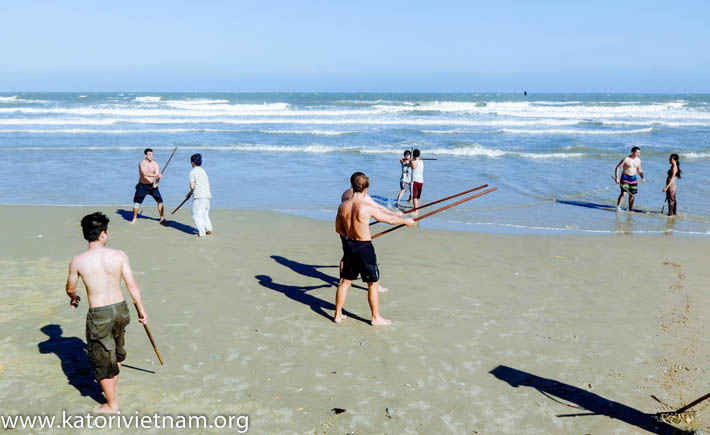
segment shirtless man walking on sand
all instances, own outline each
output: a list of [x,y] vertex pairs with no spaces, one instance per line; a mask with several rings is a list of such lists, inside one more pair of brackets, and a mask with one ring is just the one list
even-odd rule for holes
[[[630,155],[622,159],[615,168],[614,177],[616,184],[619,184],[621,191],[617,201],[617,211],[621,211],[621,205],[628,190],[629,194],[629,211],[633,211],[633,206],[638,189],[637,172],[641,177],[642,181],[645,182],[645,180],[641,166],[641,160],[639,156],[641,152],[639,147],[632,147]],[[618,175],[619,169],[623,166],[620,180]]]
[[375,326],[391,324],[391,321],[382,317],[379,311],[379,297],[378,290],[379,273],[375,251],[371,241],[369,226],[370,219],[374,218],[379,221],[395,225],[403,224],[411,227],[415,222],[410,218],[404,219],[382,211],[378,206],[374,206],[368,198],[369,179],[364,173],[356,172],[351,176],[352,196],[340,204],[336,220],[336,232],[345,237],[343,244],[344,256],[340,282],[336,295],[336,309],[334,317],[334,322],[339,323],[345,319],[342,311],[351,282],[360,275],[363,281],[368,284],[368,300],[372,314],[371,324]]
[[140,207],[146,195],[152,196],[156,201],[160,217],[160,224],[165,223],[163,201],[158,188],[158,180],[162,178],[159,168],[159,164],[153,160],[153,150],[149,148],[144,150],[145,158],[139,162],[138,168],[139,170],[139,181],[135,188],[133,214],[132,224],[136,222]]
[[91,367],[104,392],[107,402],[93,411],[99,413],[117,413],[119,409],[116,391],[121,362],[127,357],[124,347],[124,331],[130,320],[129,311],[121,290],[121,277],[125,281],[126,287],[137,305],[140,324],[147,324],[148,318],[144,308],[140,289],[137,284],[126,254],[122,251],[106,248],[108,237],[107,231],[109,220],[104,214],[97,212],[84,217],[81,222],[84,237],[89,243],[87,251],[73,258],[69,267],[69,273],[66,285],[66,292],[73,308],[77,308],[81,299],[75,292],[80,276],[83,281],[87,292],[89,307],[86,319],[87,358]]

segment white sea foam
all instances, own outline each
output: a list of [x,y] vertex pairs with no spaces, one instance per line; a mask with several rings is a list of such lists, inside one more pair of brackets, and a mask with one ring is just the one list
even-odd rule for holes
[[127,117],[125,118],[63,118],[61,122],[56,118],[30,118],[0,119],[0,125],[57,125],[63,122],[68,125],[95,124],[108,125],[122,123],[151,124],[186,124],[217,123],[235,125],[281,124],[306,125],[361,125],[384,126],[427,126],[431,127],[444,126],[478,127],[531,126],[561,126],[576,125],[578,121],[552,120],[507,120],[477,121],[457,119],[438,119],[434,118],[420,119],[376,118],[335,118],[331,119],[260,118],[247,119],[243,118],[205,117],[186,118],[182,117]]
[[552,153],[534,153],[495,149],[487,148],[478,144],[473,144],[465,147],[449,148],[435,148],[426,150],[426,154],[437,155],[448,155],[474,157],[485,157],[496,158],[508,155],[531,159],[558,159],[579,158],[584,157],[585,153],[562,153],[558,152]]
[[167,101],[165,105],[177,109],[201,112],[212,112],[223,115],[231,114],[240,115],[256,115],[265,113],[270,114],[284,114],[281,112],[288,112],[291,106],[287,103],[242,104],[227,104],[228,100],[184,100],[180,101]]
[[135,101],[142,102],[157,102],[161,101],[162,97],[158,96],[143,96],[141,97],[137,97],[136,96]]
[[229,132],[275,134],[282,134],[331,136],[335,136],[356,133],[356,131],[307,130],[254,130],[232,129],[198,128],[175,128],[153,129],[96,129],[75,128],[71,129],[0,129],[0,134],[15,134],[19,133],[32,134],[173,134],[203,132],[216,132],[216,133]]
[[[426,155],[448,155],[460,157],[480,157],[497,158],[505,156],[509,156],[533,159],[557,159],[580,158],[586,155],[578,152],[570,153],[557,152],[549,153],[532,153],[488,148],[478,144],[472,144],[470,145],[453,148],[426,148]],[[401,147],[387,147],[383,148],[373,148],[361,149],[360,152],[364,154],[382,154],[401,153]]]
[[628,118],[691,119],[710,119],[710,112],[687,107],[686,103],[679,102],[637,104],[592,105],[588,104],[556,104],[533,102],[460,102],[435,101],[433,102],[424,102],[411,105],[379,105],[373,106],[385,113],[393,113],[415,111],[426,111],[479,114],[484,115],[510,116],[526,118],[554,118],[583,120],[588,119],[600,119],[624,117]]
[[173,134],[197,132],[244,132],[244,130],[230,129],[205,129],[195,128],[139,129],[132,130],[118,129],[93,129],[75,128],[73,129],[0,129],[0,134],[9,133],[18,134],[16,133],[35,134],[122,134]]
[[[710,126],[710,111],[687,107],[684,103],[679,102],[607,106],[591,105],[537,105],[527,102],[490,102],[485,104],[468,102],[437,102],[388,105],[386,104],[363,108],[322,107],[316,108],[295,108],[284,102],[257,104],[229,104],[227,100],[221,99],[155,100],[161,97],[135,97],[138,102],[161,103],[148,105],[105,104],[80,107],[28,107],[0,108],[0,113],[25,114],[39,115],[44,114],[90,116],[147,117],[234,117],[238,118],[259,117],[313,117],[318,121],[340,117],[360,117],[359,122],[369,118],[373,124],[387,116],[411,116],[410,111],[437,111],[450,117],[436,119],[450,124],[467,122],[490,126],[494,122],[549,122],[561,125],[579,122],[626,123],[633,125],[676,122],[681,126],[691,123]],[[402,124],[420,122],[424,125],[431,125],[433,121],[428,119],[397,118]],[[462,114],[479,115],[482,119],[462,118]]]
[[357,133],[357,131],[344,131],[322,130],[258,130],[259,133],[270,134],[282,134],[287,135],[291,134],[298,135],[311,135],[334,136],[343,135]]
[[536,134],[553,135],[612,135],[635,134],[650,133],[654,129],[650,127],[648,128],[629,130],[605,130],[571,129],[541,129],[537,130],[527,129],[503,129],[497,131],[499,132],[509,134],[528,134],[532,135]]
[[38,119],[0,119],[0,125],[112,125],[117,123],[118,121],[111,119]]
[[650,125],[655,126],[678,127],[710,127],[710,120],[704,122],[682,121],[674,121],[652,120],[645,121],[641,120],[623,121],[605,120],[599,123],[602,125],[615,126],[639,126]]
[[18,96],[16,95],[12,96],[10,96],[6,97],[0,96],[0,103],[11,102],[17,102],[18,100]]
[[691,159],[706,159],[710,158],[710,153],[706,152],[688,152],[686,153],[681,153],[681,154],[684,158]]

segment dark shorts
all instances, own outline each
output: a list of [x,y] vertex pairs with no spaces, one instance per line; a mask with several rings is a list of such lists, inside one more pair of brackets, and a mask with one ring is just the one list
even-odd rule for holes
[[135,203],[141,204],[147,194],[153,197],[157,203],[162,203],[163,201],[158,187],[153,188],[153,185],[151,184],[138,183],[135,187],[136,190],[133,201]]
[[357,241],[344,239],[343,244],[343,249],[344,253],[343,262],[343,268],[340,277],[351,281],[357,279],[359,274],[364,282],[370,283],[379,281],[379,273],[375,251],[371,241]]
[[423,187],[423,183],[415,182],[413,182],[412,195],[413,198],[420,199]]
[[101,307],[90,308],[87,314],[86,323],[87,355],[89,363],[97,380],[111,378],[119,374],[118,363],[126,359],[126,352],[124,348],[124,337],[125,327],[130,323],[130,316],[126,302],[122,301],[118,303]]
[[411,190],[411,182],[407,181],[404,181],[400,180],[400,189],[405,190]]

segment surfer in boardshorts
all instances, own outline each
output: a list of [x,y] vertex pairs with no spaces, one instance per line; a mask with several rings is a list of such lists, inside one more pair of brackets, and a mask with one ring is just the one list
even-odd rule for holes
[[[636,194],[638,190],[637,172],[640,176],[642,181],[645,182],[641,165],[640,152],[640,148],[635,146],[631,150],[631,154],[623,158],[616,167],[614,173],[614,179],[620,186],[621,191],[617,201],[617,211],[621,211],[621,205],[626,194],[629,193],[629,205],[628,210],[632,212]],[[618,174],[620,168],[622,168],[621,179]]]

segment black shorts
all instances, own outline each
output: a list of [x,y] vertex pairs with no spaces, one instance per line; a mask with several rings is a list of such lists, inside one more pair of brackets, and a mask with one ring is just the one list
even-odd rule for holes
[[356,279],[359,274],[365,283],[379,282],[379,273],[375,251],[371,241],[357,241],[344,239],[343,242],[343,249],[344,253],[343,262],[343,269],[339,277],[352,281]]
[[159,191],[158,187],[153,188],[153,185],[151,184],[138,183],[135,187],[136,190],[133,201],[135,203],[141,204],[147,194],[153,197],[157,203],[162,203],[163,200]]

